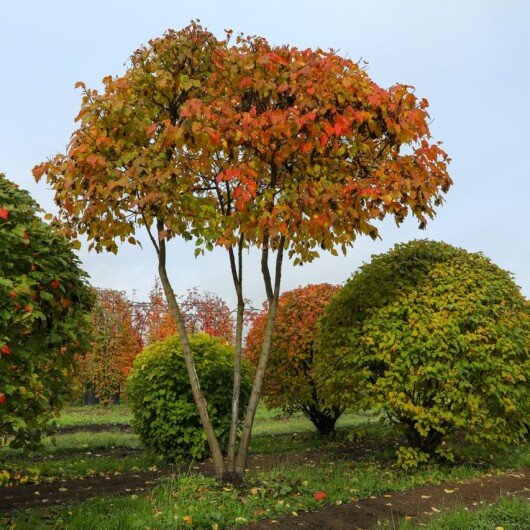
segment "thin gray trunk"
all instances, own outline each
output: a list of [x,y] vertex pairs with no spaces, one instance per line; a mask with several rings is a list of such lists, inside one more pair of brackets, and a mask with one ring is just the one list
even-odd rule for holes
[[251,436],[253,424],[258,404],[261,396],[261,392],[271,346],[273,332],[276,316],[281,283],[281,273],[285,240],[284,236],[281,236],[276,258],[275,279],[274,288],[272,288],[267,259],[268,253],[268,237],[264,241],[264,245],[262,251],[262,271],[265,283],[269,304],[265,333],[257,369],[249,402],[246,412],[243,424],[243,431],[239,447],[235,469],[236,475],[242,480],[245,470]]
[[231,422],[229,439],[227,457],[227,465],[228,479],[232,478],[235,471],[235,456],[237,441],[237,432],[239,424],[239,412],[241,381],[241,366],[244,312],[245,305],[242,286],[242,274],[243,270],[242,263],[243,239],[240,238],[238,246],[237,266],[232,246],[229,251],[230,262],[233,280],[237,295],[237,304],[236,327],[233,388],[231,418]]
[[[158,255],[159,266],[158,266],[160,278],[166,299],[170,310],[176,325],[179,336],[182,345],[183,355],[191,386],[193,397],[200,417],[201,423],[205,432],[212,456],[217,477],[222,478],[224,471],[224,462],[222,452],[209,415],[205,398],[202,392],[196,370],[185,324],[172,287],[167,274],[166,265],[166,250],[164,238],[157,243],[148,229],[149,234]],[[164,227],[160,219],[157,224],[158,234],[162,231]]]

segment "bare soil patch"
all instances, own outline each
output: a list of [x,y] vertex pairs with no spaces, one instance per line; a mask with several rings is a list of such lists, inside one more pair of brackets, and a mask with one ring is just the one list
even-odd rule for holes
[[0,512],[6,515],[12,511],[33,508],[43,508],[55,505],[62,505],[85,500],[98,496],[141,493],[153,487],[162,473],[158,471],[154,472],[148,471],[106,476],[89,476],[82,478],[64,480],[56,482],[44,482],[37,484],[18,485],[11,487],[0,488]]
[[383,522],[394,522],[406,518],[415,522],[423,522],[445,510],[459,506],[464,506],[470,509],[476,509],[485,504],[494,502],[502,495],[516,495],[530,498],[530,467],[516,472],[509,472],[502,475],[489,475],[464,481],[444,483],[438,486],[425,486],[362,500],[338,506],[329,505],[318,511],[300,513],[297,517],[293,516],[282,517],[273,523],[269,520],[241,527],[247,530],[261,530],[273,528],[277,530],[291,530],[297,528],[304,528],[313,530],[368,529],[376,527]]

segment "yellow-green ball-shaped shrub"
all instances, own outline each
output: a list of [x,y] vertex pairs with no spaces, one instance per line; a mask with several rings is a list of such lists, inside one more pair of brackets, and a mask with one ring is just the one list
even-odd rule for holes
[[358,271],[330,303],[321,322],[321,341],[326,347],[320,361],[321,380],[330,397],[337,396],[343,400],[350,393],[353,405],[358,403],[367,408],[375,407],[404,428],[409,444],[425,453],[451,456],[451,444],[457,433],[464,434],[468,441],[481,446],[506,447],[523,439],[527,431],[530,396],[530,315],[528,304],[510,275],[479,253],[470,253],[443,243],[428,241],[415,241],[395,247],[387,253],[375,257]]
[[[170,461],[182,456],[197,459],[204,458],[208,453],[207,442],[193,398],[180,342],[178,336],[173,336],[163,341],[155,343],[145,348],[136,358],[128,380],[127,391],[133,413],[133,427],[140,437],[145,446],[164,456]],[[217,338],[202,333],[190,337],[190,342],[202,390],[205,396],[214,427],[222,445],[227,441],[230,425],[233,376],[233,361],[234,355],[232,347]],[[248,367],[244,365],[241,386],[241,410],[244,410],[251,389]]]

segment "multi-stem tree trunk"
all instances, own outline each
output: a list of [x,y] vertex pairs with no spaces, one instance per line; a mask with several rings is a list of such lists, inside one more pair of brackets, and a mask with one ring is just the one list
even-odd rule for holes
[[276,261],[274,287],[272,285],[270,273],[268,266],[268,249],[269,241],[267,234],[264,239],[264,243],[262,251],[262,272],[264,279],[269,307],[264,338],[249,402],[246,412],[243,424],[243,430],[240,442],[235,468],[235,476],[241,482],[244,476],[250,441],[255,415],[260,398],[267,364],[272,341],[272,337],[277,311],[281,281],[281,273],[285,241],[285,237],[281,235],[276,257]]
[[[202,426],[205,432],[212,456],[217,477],[222,479],[224,472],[224,461],[219,442],[217,437],[207,408],[207,404],[199,382],[185,325],[183,318],[166,270],[166,248],[164,238],[158,242],[149,234],[157,252],[159,265],[159,273],[161,282],[167,302],[176,325],[180,340],[182,345],[183,355],[191,386],[193,396],[200,418]],[[159,220],[158,227],[159,234],[163,229],[163,224]]]
[[242,280],[243,267],[242,264],[243,239],[241,237],[238,245],[237,266],[234,254],[233,247],[230,247],[229,252],[230,263],[234,285],[236,290],[237,298],[236,332],[235,337],[235,346],[234,369],[233,390],[231,414],[231,423],[227,455],[227,469],[225,473],[225,481],[234,482],[237,478],[235,475],[235,456],[237,441],[237,434],[239,423],[240,390],[241,386],[241,367],[242,351],[243,329],[245,303],[243,295]]

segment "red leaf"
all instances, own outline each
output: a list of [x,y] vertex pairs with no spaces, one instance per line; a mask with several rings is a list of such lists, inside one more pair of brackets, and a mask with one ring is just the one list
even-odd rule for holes
[[5,403],[7,399],[4,393],[0,393],[0,404],[1,404]]
[[301,147],[301,151],[304,153],[308,153],[312,150],[313,146],[314,145],[310,142],[305,142]]
[[53,289],[57,289],[59,286],[59,281],[57,280],[53,280],[50,284],[50,285]]
[[11,351],[8,345],[7,344],[3,344],[5,345],[1,348],[1,353],[6,355],[10,355],[11,353]]
[[4,208],[0,208],[0,219],[7,221],[9,217],[9,211]]
[[321,490],[314,494],[314,499],[319,502],[327,498],[327,494],[325,491]]
[[159,126],[155,123],[151,125],[151,126],[146,129],[146,133],[148,136],[152,136],[155,131],[156,131],[158,127]]

